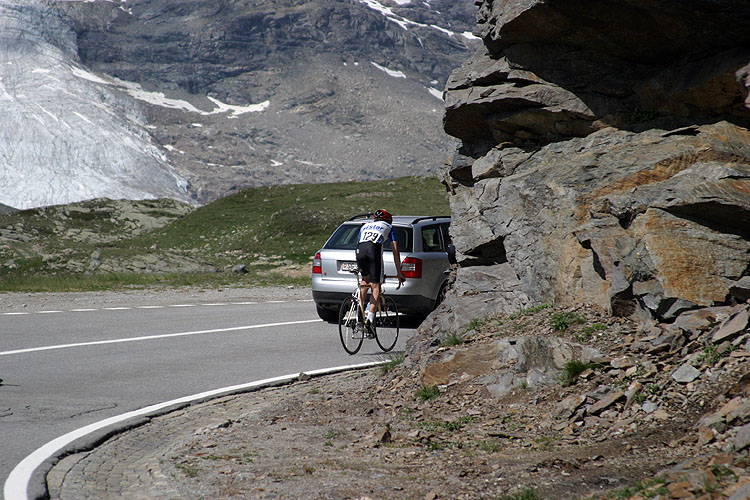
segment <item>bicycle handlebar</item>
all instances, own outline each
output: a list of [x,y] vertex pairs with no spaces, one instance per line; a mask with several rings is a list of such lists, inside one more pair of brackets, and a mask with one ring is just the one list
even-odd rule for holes
[[[361,270],[359,269],[356,269],[348,271],[353,274],[361,274]],[[390,275],[384,275],[384,279],[394,278],[398,279],[398,276],[393,275],[389,276]],[[396,288],[396,291],[400,289],[403,283],[403,281],[399,280],[399,284]]]

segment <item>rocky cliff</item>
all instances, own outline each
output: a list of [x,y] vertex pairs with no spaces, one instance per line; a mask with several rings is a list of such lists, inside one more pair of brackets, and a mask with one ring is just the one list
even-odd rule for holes
[[372,179],[435,172],[455,143],[441,128],[442,90],[449,74],[470,53],[469,46],[480,43],[470,34],[475,8],[470,0],[433,0],[429,2],[378,0],[243,0],[224,2],[201,0],[88,0],[82,1],[0,0],[0,146],[0,202],[19,208],[66,203],[96,197],[124,198],[171,197],[205,203],[244,187],[270,184]]
[[744,1],[596,1],[484,0],[479,3],[477,32],[485,45],[452,74],[446,86],[445,130],[462,141],[446,173],[454,218],[452,232],[460,263],[455,286],[437,319],[443,329],[460,329],[472,320],[544,303],[565,305],[595,304],[616,315],[668,321],[693,308],[746,301],[750,276],[750,34],[750,6]]

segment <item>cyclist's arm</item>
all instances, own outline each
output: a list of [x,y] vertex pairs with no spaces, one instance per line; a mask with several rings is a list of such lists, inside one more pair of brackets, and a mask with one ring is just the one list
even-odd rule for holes
[[401,265],[401,260],[397,242],[395,238],[392,241],[392,249],[394,261],[396,268],[398,278],[400,282],[406,281],[402,272]]

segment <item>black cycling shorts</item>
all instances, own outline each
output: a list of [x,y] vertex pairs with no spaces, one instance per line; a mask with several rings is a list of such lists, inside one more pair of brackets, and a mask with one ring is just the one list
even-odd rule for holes
[[364,277],[369,277],[370,283],[382,283],[383,279],[382,244],[378,244],[367,241],[359,243],[356,249],[356,259],[358,267],[361,269]]

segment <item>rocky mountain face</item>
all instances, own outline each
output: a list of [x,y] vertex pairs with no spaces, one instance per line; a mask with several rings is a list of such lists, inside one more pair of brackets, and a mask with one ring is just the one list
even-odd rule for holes
[[235,0],[226,3],[203,0],[90,0],[84,1],[0,0],[0,98],[4,110],[0,135],[0,203],[20,208],[99,197],[135,199],[162,196],[205,203],[244,187],[268,184],[369,179],[435,172],[456,144],[441,130],[442,90],[449,74],[478,43],[469,33],[474,26],[475,5],[470,0],[431,0],[427,2],[400,0]]
[[686,311],[747,301],[750,278],[750,49],[750,7],[746,2],[662,1],[480,1],[477,32],[485,45],[452,74],[446,86],[445,130],[462,141],[446,172],[453,213],[452,233],[460,261],[454,292],[449,296],[438,321],[443,330],[460,330],[472,320],[544,303],[566,306],[594,304],[613,314],[643,320],[672,321]]

